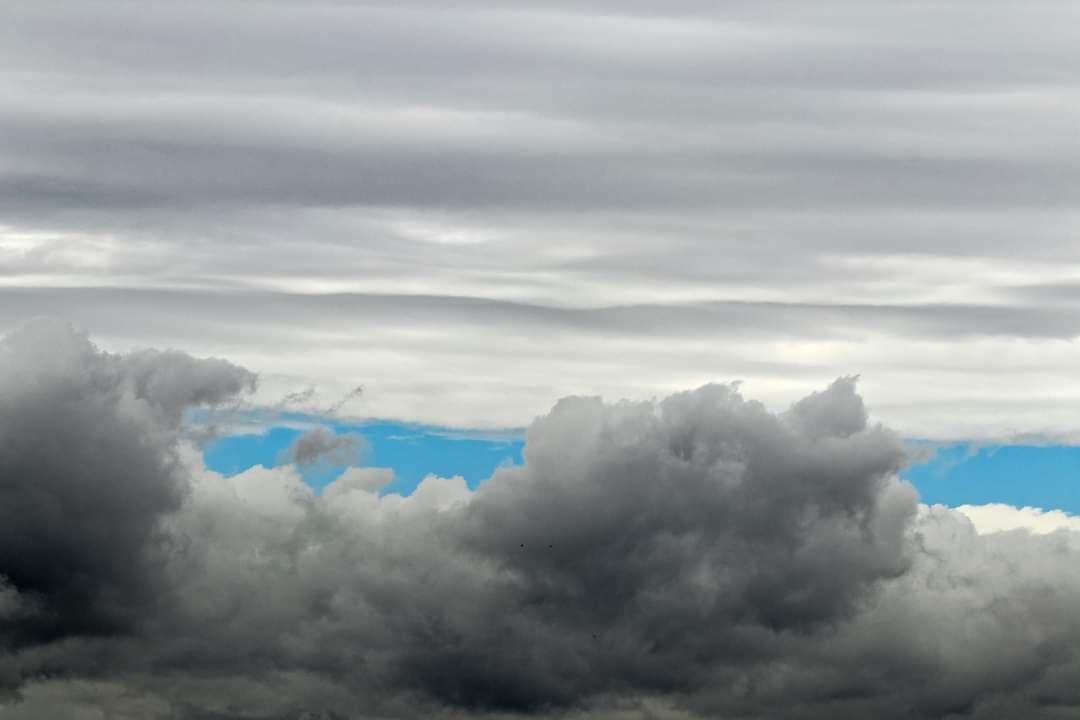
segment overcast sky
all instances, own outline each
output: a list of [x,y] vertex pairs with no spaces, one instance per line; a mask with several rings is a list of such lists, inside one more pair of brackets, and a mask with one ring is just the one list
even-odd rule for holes
[[354,2],[2,0],[0,52],[0,330],[34,313],[71,319],[112,350],[155,344],[228,357],[260,373],[266,403],[313,385],[329,403],[360,383],[366,390],[344,412],[466,426],[523,426],[566,393],[646,398],[711,381],[743,380],[754,396],[780,408],[838,375],[860,373],[862,391],[877,415],[915,437],[1080,436],[1080,311],[1080,85],[1080,10],[1074,2],[846,2],[562,1]]
[[0,720],[1018,720],[1076,720],[1080,706],[1080,519],[1076,516],[1080,398],[1080,6],[1074,1],[385,0],[0,0]]

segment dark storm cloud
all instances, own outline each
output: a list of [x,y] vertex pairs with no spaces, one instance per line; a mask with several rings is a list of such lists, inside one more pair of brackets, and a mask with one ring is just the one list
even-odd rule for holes
[[[502,471],[467,506],[457,528],[468,550],[500,568],[493,601],[480,626],[450,624],[407,651],[400,677],[450,704],[512,710],[530,710],[578,702],[599,693],[692,692],[709,684],[712,673],[729,666],[748,667],[771,658],[784,633],[807,634],[849,615],[877,581],[902,574],[908,565],[902,533],[915,505],[914,493],[891,479],[904,457],[892,434],[866,425],[861,403],[833,403],[842,432],[802,431],[802,405],[788,418],[776,417],[724,386],[709,386],[653,404],[606,406],[597,399],[566,399],[529,429],[523,469]],[[849,395],[850,383],[838,382],[825,395]]]
[[197,360],[178,352],[141,351],[120,357],[99,352],[85,336],[58,322],[43,321],[6,335],[0,347],[0,567],[5,610],[0,615],[0,637],[8,649],[78,635],[108,635],[132,631],[145,616],[161,588],[158,570],[166,540],[158,531],[162,517],[180,508],[186,487],[185,475],[172,448],[185,407],[216,404],[254,385],[254,375],[222,360]]
[[176,422],[184,405],[225,400],[251,383],[251,375],[222,361],[197,361],[178,353],[103,354],[64,326],[46,323],[9,336],[3,345],[5,525],[0,538],[0,615],[5,631],[0,674],[20,698],[0,707],[0,718],[69,717],[106,710],[115,718],[265,719],[397,717],[730,718],[1049,718],[1074,716],[1080,702],[1072,679],[1080,667],[1079,580],[1070,570],[1080,553],[1076,532],[978,534],[962,515],[919,505],[913,489],[895,478],[906,457],[892,432],[870,422],[853,378],[843,378],[776,415],[726,385],[711,385],[653,402],[608,404],[590,397],[565,398],[528,430],[524,466],[502,469],[474,492],[461,479],[427,478],[410,498],[376,494],[389,480],[385,470],[353,469],[315,496],[292,467],[255,468],[228,479],[207,471],[178,439]]

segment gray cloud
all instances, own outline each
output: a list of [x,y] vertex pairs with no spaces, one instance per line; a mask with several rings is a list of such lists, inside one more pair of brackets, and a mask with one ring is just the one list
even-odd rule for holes
[[[9,83],[19,91],[3,125],[10,155],[21,160],[10,173],[9,209],[101,205],[129,211],[148,206],[247,206],[258,204],[589,210],[639,208],[845,209],[1075,206],[1075,157],[1049,141],[1072,143],[1067,121],[1038,115],[1040,97],[1016,98],[996,124],[980,123],[978,104],[963,105],[963,93],[981,92],[991,98],[1069,84],[1060,67],[1075,58],[1067,5],[1046,3],[1037,12],[1017,13],[1011,2],[900,10],[887,3],[837,3],[811,11],[784,2],[766,13],[740,4],[698,10],[693,16],[645,17],[626,7],[589,4],[570,10],[555,3],[511,11],[488,4],[401,6],[328,3],[302,11],[274,2],[232,6],[162,3],[135,19],[123,2],[66,8],[66,12],[15,2],[5,39]],[[983,20],[980,30],[942,35],[938,28],[963,23],[976,8]],[[1023,142],[1010,131],[1038,123],[1044,134]],[[49,73],[41,89],[18,81],[28,72]],[[145,98],[150,86],[166,93],[158,103]],[[62,50],[42,55],[43,40]],[[68,84],[86,76],[91,87]],[[54,83],[68,92],[44,93]]]
[[[1080,320],[1072,307],[1004,308],[990,304],[934,303],[906,305],[727,301],[575,307],[453,296],[341,293],[315,295],[250,291],[121,289],[86,288],[63,289],[0,289],[7,308],[0,312],[0,322],[12,324],[30,308],[45,308],[52,314],[79,317],[115,334],[152,331],[151,323],[155,317],[168,317],[169,331],[193,336],[244,332],[244,318],[261,311],[267,313],[262,325],[286,331],[307,320],[327,328],[350,319],[363,323],[369,332],[379,327],[393,327],[403,315],[417,331],[451,325],[494,328],[525,333],[569,332],[586,336],[639,339],[720,336],[726,338],[782,339],[861,338],[874,330],[907,339],[994,338],[1038,340],[1070,340],[1080,334]],[[328,415],[338,411],[337,405],[361,396],[364,388],[353,387],[325,410]],[[203,325],[208,314],[215,313],[218,327]],[[136,303],[129,314],[114,314],[119,308]],[[311,399],[298,394],[290,401]],[[247,330],[253,337],[259,330]]]
[[[1048,718],[1077,716],[1076,534],[976,533],[961,514],[923,507],[894,473],[904,460],[890,431],[870,423],[851,373],[891,428],[926,437],[1080,436],[1077,300],[1077,9],[1066,1],[764,3],[632,0],[281,2],[7,0],[0,29],[0,331],[46,312],[88,327],[109,354],[59,324],[29,325],[0,345],[0,687],[22,695],[0,718],[252,718],[528,715],[575,718]],[[330,410],[474,427],[531,426],[525,467],[505,470],[472,494],[460,479],[429,478],[412,498],[378,497],[389,471],[355,467],[316,497],[291,468],[252,470],[227,480],[201,468],[182,423],[186,408],[235,402],[255,376],[227,362],[138,349],[148,343],[226,358],[259,371],[268,414],[321,399]],[[293,449],[299,463],[355,448],[355,441],[316,430]],[[741,378],[756,403],[715,379]],[[591,396],[633,398],[610,406]]]
[[160,579],[157,568],[168,544],[157,528],[163,516],[180,509],[187,484],[173,447],[184,408],[218,403],[254,385],[254,375],[222,360],[197,360],[178,352],[141,351],[122,356],[101,353],[85,336],[58,322],[42,321],[6,335],[0,347],[0,564],[5,611],[0,616],[0,637],[9,648],[77,635],[109,635],[133,630],[156,601]]
[[359,452],[362,447],[362,439],[357,435],[352,434],[338,435],[324,428],[318,427],[301,434],[287,450],[287,457],[298,465],[306,466],[325,461],[337,465],[346,465],[357,461]]
[[[741,377],[775,409],[831,378],[861,370],[883,417],[901,431],[943,435],[1080,434],[1080,415],[1042,411],[1056,397],[1080,408],[1074,365],[1075,315],[1048,293],[1016,293],[1016,285],[1064,286],[1077,278],[1077,50],[1076,10],[1067,1],[898,4],[881,0],[753,3],[467,2],[156,2],[136,10],[125,0],[85,3],[9,0],[0,34],[0,156],[0,283],[6,291],[38,290],[36,302],[64,305],[111,350],[150,336],[121,326],[139,321],[163,342],[235,358],[263,372],[279,395],[315,385],[323,397],[342,396],[354,384],[341,369],[354,362],[366,384],[365,413],[438,423],[524,425],[564,394],[646,397],[724,377]],[[187,294],[183,310],[159,298],[117,316],[104,307],[129,291],[167,288]],[[989,357],[1007,364],[1010,380],[988,400]],[[289,355],[291,346],[317,347],[333,368]],[[394,380],[404,365],[423,383]]]
[[29,313],[48,313],[70,318],[106,338],[116,351],[150,343],[186,347],[197,354],[233,357],[263,374],[261,403],[271,407],[301,388],[317,386],[306,411],[327,411],[364,381],[363,399],[348,402],[340,412],[363,416],[407,418],[435,424],[492,428],[519,427],[568,392],[645,399],[719,378],[743,380],[754,395],[777,411],[830,379],[858,372],[875,399],[875,414],[907,436],[940,438],[1011,437],[1017,434],[1075,437],[1080,426],[1080,398],[1071,381],[1080,350],[1071,340],[1078,330],[1077,315],[1067,304],[1005,308],[971,301],[893,305],[864,298],[858,303],[743,301],[708,301],[570,306],[553,303],[460,296],[353,293],[309,294],[233,289],[127,289],[87,288],[0,288],[0,328],[13,326]]
[[[1080,663],[1080,627],[1074,618],[1080,587],[1070,569],[1080,551],[1080,536],[1073,531],[980,533],[958,512],[918,505],[914,490],[895,476],[907,458],[892,431],[871,422],[851,378],[841,379],[777,414],[726,385],[710,385],[652,402],[605,403],[598,398],[566,397],[528,429],[524,466],[502,469],[474,492],[459,478],[428,477],[409,498],[375,493],[391,479],[384,469],[352,469],[316,496],[291,466],[252,469],[228,479],[207,471],[176,431],[185,404],[221,402],[254,382],[247,372],[221,361],[197,361],[178,353],[103,354],[63,325],[32,325],[4,341],[2,359],[4,410],[4,534],[0,536],[0,619],[4,629],[0,676],[20,697],[0,707],[0,717],[67,717],[268,719],[389,717],[736,718],[1048,718],[1073,716],[1080,704],[1072,679]],[[49,505],[62,509],[55,523],[43,511]]]
[[[908,561],[902,540],[906,519],[914,510],[914,493],[890,479],[904,459],[894,436],[880,428],[866,428],[861,402],[839,410],[837,423],[851,432],[824,432],[823,443],[723,386],[711,386],[670,397],[660,403],[606,407],[597,399],[565,399],[529,430],[523,470],[502,471],[468,504],[463,522],[466,547],[504,567],[505,599],[483,617],[496,619],[476,628],[447,628],[443,653],[422,645],[407,661],[402,676],[457,704],[524,710],[577,701],[600,692],[664,692],[696,690],[709,683],[709,674],[727,666],[748,666],[768,659],[783,633],[808,633],[848,615],[877,581],[904,573]],[[838,383],[827,394],[845,394],[848,386]],[[824,558],[842,559],[832,566]]]

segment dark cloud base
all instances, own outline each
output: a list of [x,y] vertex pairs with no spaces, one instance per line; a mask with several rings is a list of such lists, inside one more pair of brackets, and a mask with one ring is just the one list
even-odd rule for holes
[[[518,716],[617,718],[1080,718],[1079,538],[1067,532],[1036,536],[1025,531],[979,535],[962,515],[920,505],[913,489],[895,476],[907,459],[892,431],[870,423],[852,378],[843,378],[776,415],[725,385],[711,385],[653,402],[608,404],[593,398],[565,398],[529,428],[523,467],[503,469],[473,493],[458,479],[427,478],[412,497],[378,496],[371,470],[350,470],[317,497],[292,467],[256,468],[228,479],[205,470],[182,436],[185,408],[230,402],[255,385],[254,375],[223,360],[197,360],[177,351],[106,354],[64,324],[29,324],[0,343],[0,641],[0,718],[87,718],[278,719]],[[292,450],[298,464],[356,447],[314,433]]]

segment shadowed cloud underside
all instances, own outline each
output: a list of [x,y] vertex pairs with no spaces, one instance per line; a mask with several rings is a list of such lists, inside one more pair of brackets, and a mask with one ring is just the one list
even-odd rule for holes
[[[608,403],[584,396],[563,399],[527,429],[522,465],[502,468],[473,491],[462,478],[427,477],[408,497],[378,492],[393,479],[385,470],[352,468],[316,495],[291,464],[223,476],[205,468],[179,420],[192,408],[233,404],[254,386],[255,376],[223,360],[197,360],[176,351],[107,355],[65,325],[31,324],[2,341],[0,488],[6,520],[0,546],[0,684],[10,695],[0,717],[61,717],[104,707],[120,718],[244,718],[474,716],[817,718],[1068,717],[1080,707],[1074,676],[1080,668],[1079,582],[1070,570],[1080,554],[1080,535],[1059,520],[991,507],[977,522],[1043,528],[979,534],[965,513],[919,504],[915,490],[896,476],[910,456],[892,431],[870,421],[853,379],[844,377],[776,414],[727,385],[708,385],[651,402]],[[40,507],[71,507],[56,523],[40,523]]]

